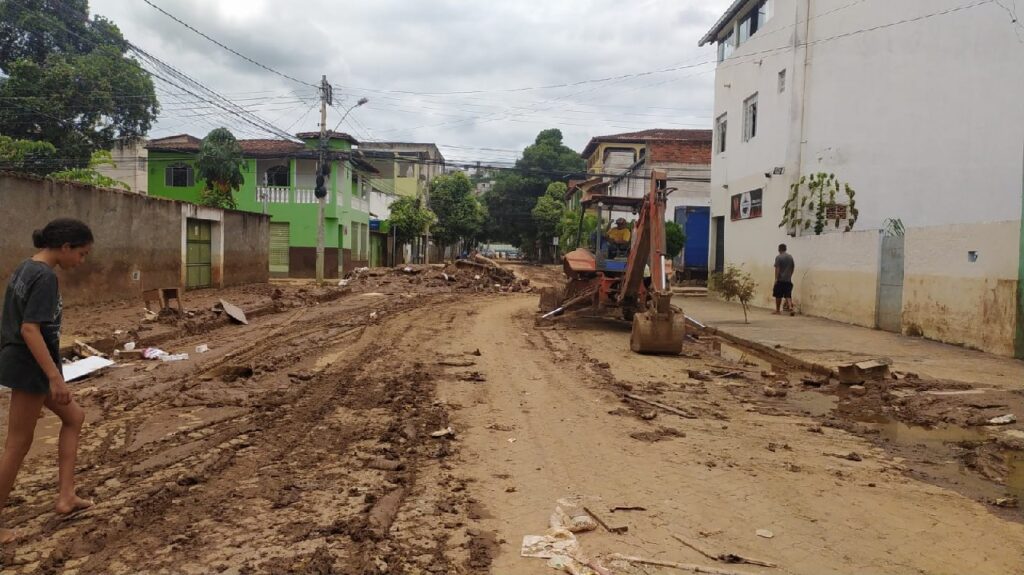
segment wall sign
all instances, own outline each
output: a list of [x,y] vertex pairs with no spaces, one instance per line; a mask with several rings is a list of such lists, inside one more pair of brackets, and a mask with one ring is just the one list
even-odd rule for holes
[[762,207],[763,203],[762,199],[763,189],[757,189],[751,191],[733,195],[731,198],[731,220],[734,221],[758,218],[762,217]]

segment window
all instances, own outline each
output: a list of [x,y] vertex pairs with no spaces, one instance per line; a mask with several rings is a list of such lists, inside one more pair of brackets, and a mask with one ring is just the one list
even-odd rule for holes
[[755,137],[757,132],[757,92],[744,101],[743,136],[743,141],[748,141]]
[[786,84],[786,70],[784,69],[778,73],[778,92],[782,94],[785,90]]
[[165,172],[165,186],[170,187],[193,187],[195,184],[194,170],[192,166],[184,163],[177,163],[166,167]]
[[266,185],[271,186],[286,187],[290,186],[290,168],[285,165],[277,165],[266,170],[265,177],[265,181]]
[[770,15],[770,6],[768,0],[760,0],[748,14],[741,19],[739,27],[739,46],[744,43],[765,25]]
[[727,114],[721,114],[716,121],[716,128],[715,137],[717,138],[716,143],[716,153],[723,153],[726,151],[727,125]]
[[730,31],[729,35],[723,40],[718,43],[718,58],[719,62],[730,57],[735,49],[735,31]]

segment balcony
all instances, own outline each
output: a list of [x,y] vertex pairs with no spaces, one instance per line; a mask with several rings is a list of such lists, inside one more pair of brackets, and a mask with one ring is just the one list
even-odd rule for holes
[[256,189],[256,199],[257,203],[261,203],[265,200],[270,204],[287,204],[291,203],[300,204],[317,204],[318,200],[313,189],[303,188],[298,188],[293,190],[289,187],[267,186],[258,186]]
[[290,187],[266,186],[256,186],[256,199],[257,203],[262,203],[265,201],[270,204],[285,204],[290,203]]

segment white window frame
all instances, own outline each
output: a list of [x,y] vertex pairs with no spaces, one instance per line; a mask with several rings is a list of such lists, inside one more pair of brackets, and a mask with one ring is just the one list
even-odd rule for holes
[[727,127],[727,113],[723,113],[716,119],[715,126],[715,151],[719,154],[725,153],[727,149],[727,136],[728,132]]
[[747,142],[756,137],[757,133],[758,109],[758,93],[756,92],[752,95],[743,101],[743,107],[744,114],[743,119],[743,141]]
[[[183,162],[176,162],[165,167],[165,187],[181,188],[184,187],[195,187],[195,171],[194,166]],[[174,179],[172,173],[173,170],[179,170],[181,169],[185,169],[186,177],[185,176],[186,181],[185,185],[175,185],[173,182]]]

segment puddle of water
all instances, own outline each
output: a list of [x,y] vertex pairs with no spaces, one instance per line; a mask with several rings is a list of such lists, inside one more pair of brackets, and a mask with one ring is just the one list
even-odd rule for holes
[[880,433],[878,437],[899,445],[936,444],[956,443],[963,441],[982,441],[988,438],[986,434],[976,429],[954,426],[939,426],[930,428],[926,427],[909,425],[880,416],[876,421],[870,421]]
[[828,415],[837,407],[839,400],[838,396],[821,393],[811,392],[791,392],[788,399],[790,403],[802,411],[814,417],[822,417]]

